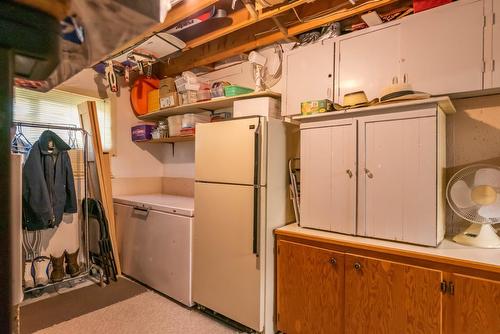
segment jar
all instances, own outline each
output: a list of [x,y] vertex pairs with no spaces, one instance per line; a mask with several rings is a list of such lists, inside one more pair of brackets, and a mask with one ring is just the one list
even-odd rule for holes
[[157,129],[159,133],[160,138],[164,138],[168,137],[168,125],[166,120],[161,120],[163,121],[158,121]]

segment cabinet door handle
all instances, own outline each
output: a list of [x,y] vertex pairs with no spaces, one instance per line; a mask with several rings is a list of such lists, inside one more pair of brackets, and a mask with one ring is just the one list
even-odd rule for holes
[[353,177],[353,174],[351,170],[349,169],[347,169],[346,172],[350,179],[351,178]]
[[448,287],[448,291],[450,295],[454,295],[455,289],[454,284],[453,282],[449,282]]
[[369,171],[366,167],[365,170],[365,174],[366,174],[368,178],[372,179],[374,177],[373,173],[370,172],[370,169]]
[[329,263],[333,265],[336,265],[337,264],[337,260],[333,257],[329,259]]
[[407,83],[408,81],[408,77],[407,73],[404,73],[403,78],[403,83]]
[[361,270],[361,266],[362,267],[360,263],[359,262],[355,262],[353,266],[356,271],[357,271]]

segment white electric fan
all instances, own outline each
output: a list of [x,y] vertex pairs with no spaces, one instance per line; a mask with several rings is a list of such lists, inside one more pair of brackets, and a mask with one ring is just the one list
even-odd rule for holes
[[491,225],[500,223],[500,167],[492,165],[472,165],[461,170],[453,175],[448,184],[446,194],[448,202],[453,211],[460,217],[472,223],[470,227],[453,238],[455,242],[467,245],[485,248],[500,248],[500,238],[497,234],[495,228]]
[[254,51],[250,52],[248,59],[252,64],[254,68],[253,73],[253,77],[256,83],[256,91],[263,91],[272,87],[280,80],[282,73],[282,65],[283,53],[282,49],[280,45],[276,45],[273,53],[265,56],[261,53]]

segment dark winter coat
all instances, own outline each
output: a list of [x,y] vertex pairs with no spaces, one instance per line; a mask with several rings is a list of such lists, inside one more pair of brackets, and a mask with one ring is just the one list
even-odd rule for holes
[[[29,230],[39,230],[56,227],[59,225],[63,217],[63,213],[77,213],[77,201],[76,197],[73,173],[69,156],[67,151],[71,149],[61,138],[52,131],[48,130],[43,132],[39,139],[33,146],[23,168],[23,227]],[[53,150],[49,153],[49,141],[53,141]]]

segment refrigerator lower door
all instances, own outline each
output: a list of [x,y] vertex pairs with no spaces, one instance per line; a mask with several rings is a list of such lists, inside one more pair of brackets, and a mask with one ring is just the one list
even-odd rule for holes
[[254,223],[253,219],[254,211],[254,187],[247,186],[205,183],[195,182],[195,206],[197,218],[193,231],[193,301],[257,331],[263,331],[263,289],[261,277],[264,268],[260,269],[260,261],[263,256],[257,257],[253,250],[254,234]]
[[266,139],[267,123],[265,118],[253,117],[210,123],[197,123],[196,128],[195,159],[195,179],[199,181],[238,184],[265,184]]
[[191,291],[191,252],[192,218],[141,208],[135,208],[129,205],[115,204],[117,232],[119,247],[119,252],[123,273],[188,306],[192,306]]

